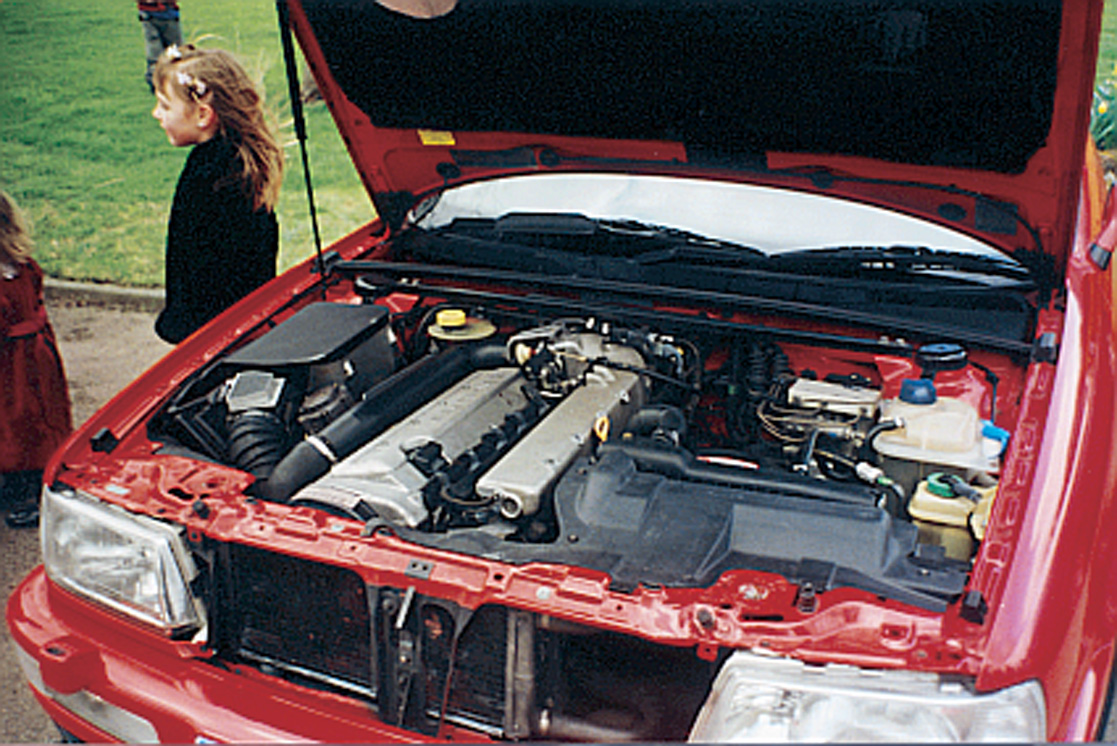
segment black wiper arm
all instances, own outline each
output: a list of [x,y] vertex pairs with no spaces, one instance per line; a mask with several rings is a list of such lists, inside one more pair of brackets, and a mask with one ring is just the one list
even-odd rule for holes
[[647,239],[672,244],[664,248],[642,252],[634,257],[639,264],[654,264],[678,259],[721,262],[757,259],[767,260],[768,256],[765,252],[754,247],[714,238],[677,228],[642,223],[635,221],[602,220],[597,222],[601,230],[613,235]]
[[632,258],[637,264],[647,266],[675,262],[757,266],[763,265],[769,258],[762,252],[750,247],[735,245],[710,245],[676,244],[665,248],[647,251]]
[[782,271],[798,269],[815,273],[847,273],[854,271],[870,274],[885,272],[915,273],[920,272],[957,272],[997,276],[1026,282],[1034,279],[1026,267],[1012,259],[980,254],[906,246],[872,247],[874,246],[799,250],[777,254],[771,258],[772,267]]
[[532,237],[544,240],[562,236],[577,239],[601,239],[628,247],[621,253],[639,264],[648,265],[676,261],[693,261],[719,263],[738,263],[768,258],[766,253],[753,247],[722,240],[681,229],[631,220],[595,219],[580,213],[510,213],[493,220],[474,219],[456,220],[447,227],[436,231],[443,234],[465,232],[475,236],[481,231],[489,232],[498,240],[530,245]]

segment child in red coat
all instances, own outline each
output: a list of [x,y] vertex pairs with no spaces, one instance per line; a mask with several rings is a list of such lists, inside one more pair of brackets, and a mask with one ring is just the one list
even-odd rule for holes
[[30,255],[32,244],[20,211],[9,195],[0,190],[0,496],[5,506],[14,506],[5,519],[12,528],[36,526],[38,522],[38,504],[44,467],[52,454],[71,431],[71,412],[67,385],[53,330],[48,320],[43,299],[42,271]]

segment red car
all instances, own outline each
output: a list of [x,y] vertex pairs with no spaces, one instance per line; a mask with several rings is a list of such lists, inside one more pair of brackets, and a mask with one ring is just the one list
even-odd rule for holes
[[377,207],[377,218],[245,299],[178,347],[77,431],[48,468],[42,506],[42,564],[12,594],[6,617],[34,696],[69,737],[90,741],[562,741],[1087,740],[1099,734],[1110,699],[1117,615],[1110,579],[1117,568],[1117,499],[1114,268],[1117,210],[1087,136],[1102,5],[1101,0],[803,0],[449,0],[288,0],[280,3],[281,29],[292,30]]

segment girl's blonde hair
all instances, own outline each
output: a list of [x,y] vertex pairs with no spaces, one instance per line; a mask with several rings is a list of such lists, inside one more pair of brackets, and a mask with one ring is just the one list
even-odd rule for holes
[[28,227],[21,211],[13,199],[4,191],[0,189],[0,252],[16,263],[23,264],[30,260],[33,244]]
[[219,133],[237,148],[243,170],[241,176],[246,194],[252,198],[254,208],[273,210],[278,200],[283,168],[283,153],[267,120],[262,98],[244,69],[230,52],[219,49],[202,49],[188,44],[168,47],[160,57],[153,71],[153,80],[157,90],[169,92],[188,102],[205,103],[213,109],[217,117]]

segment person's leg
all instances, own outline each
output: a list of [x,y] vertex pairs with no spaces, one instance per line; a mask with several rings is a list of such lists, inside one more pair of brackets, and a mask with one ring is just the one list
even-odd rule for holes
[[183,41],[181,30],[180,20],[177,18],[160,21],[160,31],[163,47],[174,45],[181,45]]
[[141,12],[140,17],[144,32],[146,61],[147,65],[145,75],[145,79],[150,89],[154,91],[152,79],[152,69],[165,48],[172,45],[182,45],[182,39],[181,28],[179,19],[167,19],[153,18],[149,14]]
[[4,503],[12,506],[5,518],[7,525],[12,528],[25,528],[37,526],[39,521],[39,504],[41,493],[43,474],[41,469],[4,473],[3,488]]
[[144,37],[146,62],[145,79],[150,90],[154,93],[154,88],[152,80],[152,70],[164,48],[158,21],[149,17],[147,13],[140,12],[140,19]]

